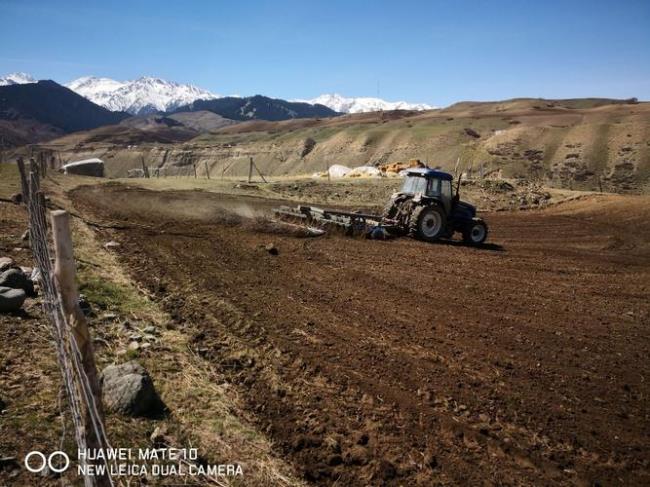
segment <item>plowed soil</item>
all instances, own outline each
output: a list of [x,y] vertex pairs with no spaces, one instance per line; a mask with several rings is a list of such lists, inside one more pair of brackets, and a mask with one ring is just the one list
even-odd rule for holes
[[[309,240],[280,234],[256,218],[274,203],[198,192],[158,192],[107,185],[81,188],[70,193],[79,214],[112,227],[97,230],[122,245],[116,250],[135,278],[165,305],[180,326],[192,334],[196,352],[219,367],[225,380],[245,396],[250,414],[309,481],[319,485],[650,485],[650,201],[647,197],[594,196],[537,211],[484,214],[490,226],[489,247],[473,249],[456,243],[428,244],[405,238],[391,241],[370,241],[334,235]],[[272,241],[279,252],[274,256],[263,247]]]

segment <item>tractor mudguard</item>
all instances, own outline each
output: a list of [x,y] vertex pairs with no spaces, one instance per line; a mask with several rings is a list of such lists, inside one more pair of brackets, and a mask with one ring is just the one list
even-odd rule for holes
[[450,219],[459,222],[470,222],[476,215],[476,208],[468,203],[462,201],[458,201],[454,206],[451,212]]

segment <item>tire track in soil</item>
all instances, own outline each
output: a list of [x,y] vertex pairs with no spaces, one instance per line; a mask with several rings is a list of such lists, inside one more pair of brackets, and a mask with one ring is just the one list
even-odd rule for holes
[[[648,255],[637,245],[624,252],[606,246],[609,239],[626,237],[603,221],[539,212],[489,214],[493,240],[503,244],[506,252],[492,252],[452,245],[429,245],[406,239],[388,242],[370,242],[333,236],[311,241],[258,233],[229,221],[191,221],[158,215],[143,215],[123,197],[115,209],[114,186],[102,191],[82,189],[72,194],[76,206],[98,218],[127,220],[158,225],[177,235],[135,229],[104,232],[122,243],[120,255],[137,279],[155,293],[195,336],[195,348],[245,394],[247,407],[280,449],[317,485],[372,485],[491,484],[524,485],[614,483],[641,485],[650,481],[648,436],[648,343]],[[178,200],[188,207],[205,205],[202,194],[188,193]],[[165,194],[143,190],[139,196],[162,208]],[[273,239],[281,254],[271,257],[260,246]],[[634,240],[649,237],[647,225],[638,227]],[[192,239],[181,234],[190,231],[205,237]]]

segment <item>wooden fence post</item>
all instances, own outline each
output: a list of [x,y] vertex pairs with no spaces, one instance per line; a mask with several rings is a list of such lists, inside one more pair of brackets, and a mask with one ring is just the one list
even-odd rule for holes
[[251,156],[249,159],[249,166],[248,179],[248,183],[251,183],[252,179],[253,165],[253,159]]
[[148,169],[145,163],[144,157],[142,155],[141,157],[141,161],[143,172],[145,178],[149,178],[150,177]]
[[205,166],[206,174],[207,179],[210,179],[210,176],[209,169],[207,161],[204,161]]
[[268,182],[257,166],[251,158],[252,163],[256,171],[263,181],[265,183],[267,183]]
[[[51,211],[51,221],[56,258],[54,269],[54,275],[65,315],[69,323],[81,357],[82,365],[90,386],[99,417],[103,420],[103,412],[101,392],[94,356],[92,342],[86,319],[79,305],[79,297],[77,285],[75,279],[76,272],[70,228],[69,215],[65,210]],[[96,435],[89,417],[90,411],[86,411],[85,424],[86,436],[89,448],[99,448],[101,443]]]
[[17,164],[19,171],[21,180],[22,192],[22,200],[27,207],[30,195],[29,192],[29,184],[23,158],[19,157],[17,160]]

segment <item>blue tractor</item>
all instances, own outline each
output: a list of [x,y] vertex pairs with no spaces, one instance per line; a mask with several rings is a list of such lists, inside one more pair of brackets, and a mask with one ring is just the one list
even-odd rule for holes
[[460,177],[453,192],[453,175],[441,171],[427,168],[414,168],[407,171],[401,191],[393,194],[382,215],[382,224],[409,236],[426,241],[433,241],[446,238],[450,240],[457,231],[466,243],[480,245],[487,239],[488,227],[484,220],[476,216],[476,208],[471,204],[459,201]]

